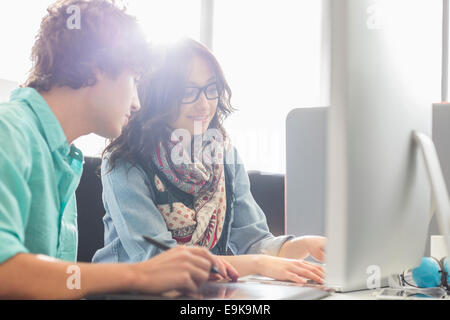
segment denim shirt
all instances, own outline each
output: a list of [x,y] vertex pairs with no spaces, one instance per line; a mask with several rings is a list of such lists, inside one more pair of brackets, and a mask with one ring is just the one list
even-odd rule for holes
[[[143,240],[142,236],[147,235],[171,246],[177,245],[155,203],[156,191],[149,182],[150,177],[141,166],[131,164],[122,160],[118,160],[114,169],[110,170],[107,156],[102,160],[101,176],[103,187],[103,201],[106,213],[103,219],[105,229],[104,246],[96,252],[93,258],[93,262],[126,262],[130,263],[144,261],[160,253],[161,250]],[[227,207],[223,230],[220,239],[211,252],[218,255],[226,255],[229,248],[232,254],[261,254],[277,255],[285,241],[290,240],[294,236],[282,236],[276,237],[270,233],[264,213],[255,201],[250,191],[250,184],[248,175],[235,148],[231,148],[225,157],[225,174],[227,193]]]

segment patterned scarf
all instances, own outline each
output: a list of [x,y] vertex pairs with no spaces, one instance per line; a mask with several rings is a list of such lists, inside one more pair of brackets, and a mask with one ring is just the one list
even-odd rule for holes
[[[166,147],[162,142],[151,159],[158,170],[172,184],[186,193],[194,196],[193,208],[189,208],[181,202],[173,202],[172,207],[168,204],[157,206],[175,240],[180,244],[197,245],[212,249],[220,237],[223,228],[226,209],[226,194],[223,159],[224,144],[216,142],[203,143],[196,154],[191,158],[189,150],[180,143],[169,141]],[[155,184],[158,191],[163,192],[169,190],[155,174]],[[176,157],[176,161],[171,161]]]

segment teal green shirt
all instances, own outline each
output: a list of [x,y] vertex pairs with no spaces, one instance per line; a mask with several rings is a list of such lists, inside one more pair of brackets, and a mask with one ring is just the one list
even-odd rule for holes
[[75,191],[79,183],[83,166],[83,155],[74,145],[69,146],[65,135],[59,122],[42,96],[33,88],[19,88],[12,92],[9,103],[0,103],[0,264],[21,252],[46,255],[67,261],[76,261],[78,233]]

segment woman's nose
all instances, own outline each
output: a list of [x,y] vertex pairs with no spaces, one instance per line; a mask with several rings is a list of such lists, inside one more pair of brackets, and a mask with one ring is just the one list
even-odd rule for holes
[[207,100],[204,90],[200,95],[195,104],[195,107],[199,110],[203,110],[201,111],[208,110],[209,110],[209,105],[208,98]]

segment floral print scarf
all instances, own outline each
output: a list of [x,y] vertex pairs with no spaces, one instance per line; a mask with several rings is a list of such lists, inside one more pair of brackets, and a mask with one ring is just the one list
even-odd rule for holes
[[[212,249],[220,237],[223,228],[226,210],[226,195],[223,154],[223,145],[217,142],[203,143],[198,152],[191,156],[191,152],[179,143],[170,141],[165,145],[161,143],[151,159],[158,170],[168,181],[179,189],[193,196],[193,208],[189,208],[181,202],[175,202],[171,205],[165,204],[157,206],[172,236],[179,244],[196,245]],[[155,174],[155,184],[158,191],[162,192],[167,191],[167,187]],[[208,150],[213,152],[204,152]]]

